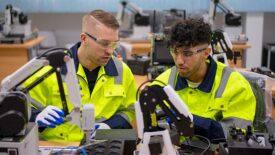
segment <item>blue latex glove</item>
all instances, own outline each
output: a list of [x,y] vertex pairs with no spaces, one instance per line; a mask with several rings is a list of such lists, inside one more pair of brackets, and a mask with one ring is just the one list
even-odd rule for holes
[[35,121],[39,126],[40,127],[45,127],[54,128],[59,125],[65,122],[63,118],[64,116],[64,111],[56,107],[52,106],[47,106],[43,111],[38,114],[35,120]]

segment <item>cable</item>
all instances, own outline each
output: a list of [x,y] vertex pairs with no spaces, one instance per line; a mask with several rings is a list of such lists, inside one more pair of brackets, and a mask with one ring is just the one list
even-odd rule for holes
[[[210,148],[211,144],[210,140],[207,138],[203,136],[199,135],[196,135],[192,136],[186,137],[186,140],[180,145],[182,145],[181,147],[181,151],[185,151],[181,153],[185,153],[190,154],[197,154],[204,155],[209,148]],[[201,145],[202,144],[197,142],[200,141],[206,144],[208,144],[208,146],[204,148],[204,145]],[[202,151],[200,152],[196,151],[197,149],[205,149]],[[198,137],[196,139],[192,140],[194,137]],[[197,144],[196,146],[196,142],[198,145],[199,143],[199,147]],[[186,150],[183,149],[186,148]],[[195,143],[191,143],[194,142],[195,142]]]
[[94,147],[92,146],[106,142],[108,141],[106,140],[93,140],[95,141],[91,140],[90,143],[88,143],[84,145],[78,147],[77,150],[81,151],[81,152],[83,155],[87,155],[91,153],[90,152],[88,152],[94,149]]
[[[77,150],[80,150],[83,155],[88,155],[87,152],[86,152],[84,147],[87,145],[85,145],[83,146],[78,147],[74,146],[70,146],[62,148],[61,147],[59,151],[58,149],[55,153],[55,155],[64,154],[62,153],[67,154],[72,154],[76,153]],[[69,152],[63,152],[67,150],[64,149],[69,149],[66,151],[71,151]]]
[[89,139],[93,139],[95,135],[93,134],[95,134],[97,130],[100,126],[98,123],[96,126],[95,124],[95,128],[92,132],[89,138]]
[[188,138],[186,141],[186,142],[189,147],[189,151],[190,149],[192,153],[193,150],[190,143],[188,142],[191,141],[192,137],[193,136],[191,136],[186,138]]
[[209,139],[203,136],[197,135],[195,135],[195,136],[206,140],[208,144],[208,145],[205,150],[203,150],[200,154],[200,155],[204,155],[204,154],[210,147],[211,143]]
[[[75,152],[72,150],[76,150],[79,148],[75,146],[69,146],[67,147],[62,147],[64,148],[60,147],[62,148],[57,148],[55,154],[55,155],[59,155],[61,152],[61,155],[63,151],[67,151],[64,149],[68,149],[70,151],[69,154],[71,154]],[[53,150],[55,150],[54,148]]]
[[136,100],[138,100],[138,95],[140,91],[140,90],[146,83],[153,82],[155,81],[160,83],[164,85],[165,86],[167,85],[163,82],[159,80],[153,79],[152,80],[148,80],[142,83],[138,88],[136,94]]
[[84,155],[88,155],[83,146],[81,146],[80,149],[81,153]]

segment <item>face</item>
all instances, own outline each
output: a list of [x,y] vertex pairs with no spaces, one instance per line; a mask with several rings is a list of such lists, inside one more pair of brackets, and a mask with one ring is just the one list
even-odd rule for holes
[[101,24],[95,27],[95,28],[90,30],[89,32],[85,32],[81,33],[81,37],[82,41],[85,45],[85,57],[89,62],[91,64],[95,67],[99,66],[103,66],[107,64],[107,63],[111,57],[114,50],[118,44],[118,39],[119,41],[118,34],[118,30],[114,30],[105,26]]
[[182,47],[174,49],[172,49],[171,47],[170,52],[174,60],[176,66],[181,76],[188,79],[192,77],[192,76],[196,76],[197,74],[205,63],[205,61],[207,58],[209,54],[208,49],[207,50],[208,45],[206,44],[202,44],[204,45],[199,45],[194,47],[188,48],[184,48]]

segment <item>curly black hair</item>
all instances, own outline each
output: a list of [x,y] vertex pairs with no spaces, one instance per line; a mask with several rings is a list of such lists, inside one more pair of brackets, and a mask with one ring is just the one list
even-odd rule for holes
[[188,48],[202,44],[206,44],[204,43],[210,44],[212,31],[210,25],[204,22],[203,19],[191,18],[190,18],[183,21],[180,21],[173,25],[167,35],[167,43],[168,47],[176,48],[180,47],[184,47]]

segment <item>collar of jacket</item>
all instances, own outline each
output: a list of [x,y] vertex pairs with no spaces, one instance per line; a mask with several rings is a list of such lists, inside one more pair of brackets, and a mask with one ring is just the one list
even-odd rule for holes
[[[208,62],[209,60],[209,67],[206,75],[204,79],[200,85],[198,87],[199,90],[204,92],[209,93],[211,90],[212,89],[215,77],[217,68],[217,64],[210,55],[207,60]],[[182,77],[178,75],[177,81],[176,83],[175,90],[180,90],[184,89],[188,87],[188,84],[185,78]]]
[[[111,76],[118,76],[118,72],[113,59],[112,57],[108,62],[104,67],[104,68],[106,75]],[[69,49],[71,50],[75,65],[76,73],[78,70],[79,61],[78,58],[77,53],[79,46],[80,48],[81,43],[79,42],[77,43],[72,47]]]

